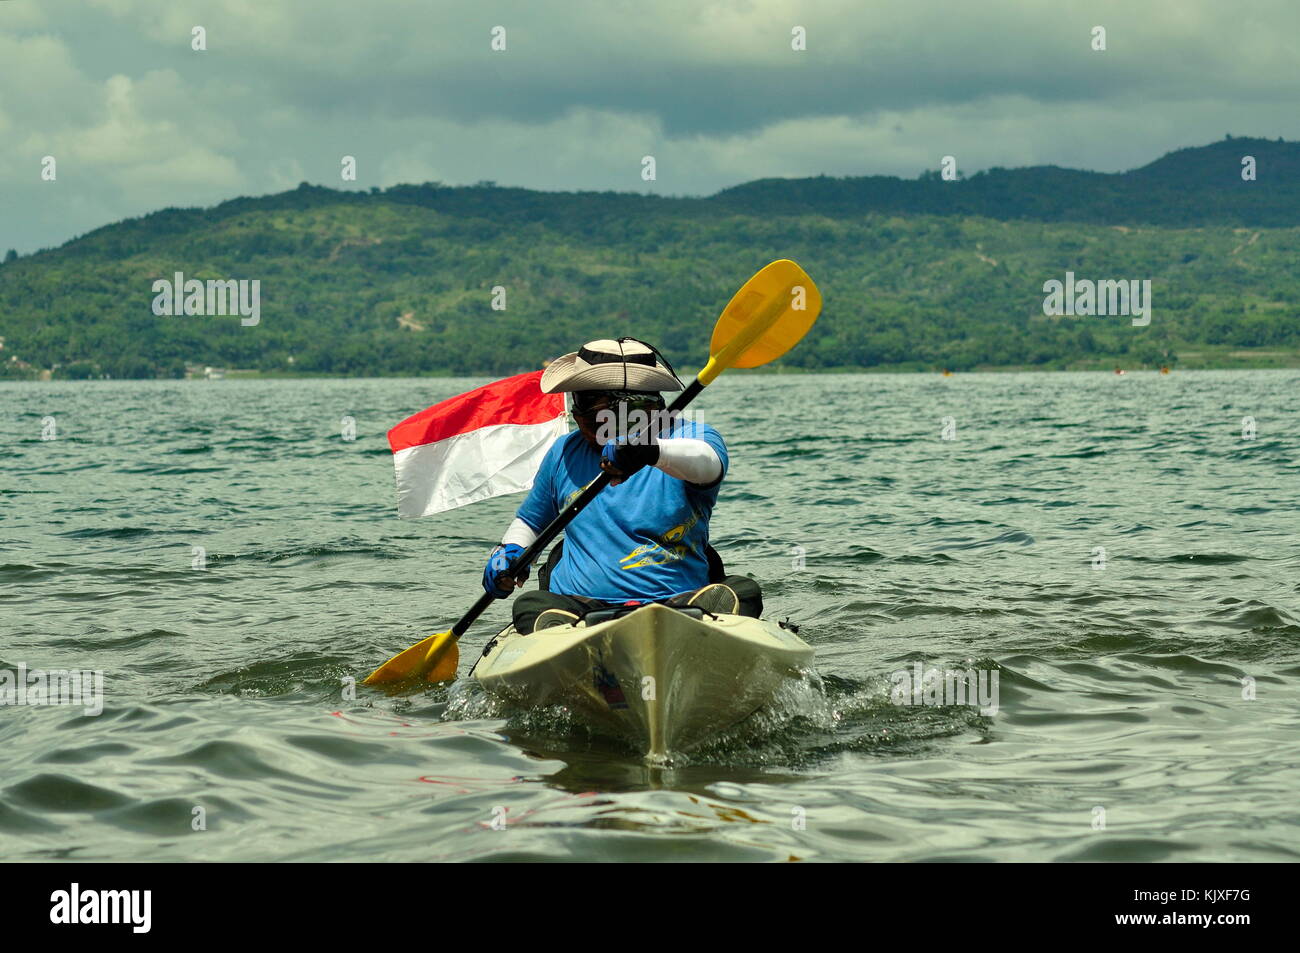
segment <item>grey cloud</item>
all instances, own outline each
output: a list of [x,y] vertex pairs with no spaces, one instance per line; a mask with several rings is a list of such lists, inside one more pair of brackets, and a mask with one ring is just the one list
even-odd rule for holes
[[[509,0],[496,6],[416,0],[317,0],[310,7],[231,0],[90,0],[78,9],[16,0],[0,4],[0,249],[48,246],[122,216],[292,187],[297,176],[339,188],[339,157],[357,155],[364,187],[423,177],[458,183],[488,179],[536,188],[645,190],[696,195],[757,177],[825,174],[914,174],[952,153],[966,173],[988,166],[1050,163],[1114,171],[1143,164],[1170,149],[1233,134],[1300,137],[1300,70],[1293,38],[1300,33],[1300,5],[1278,0],[1240,8],[1210,0],[1046,4],[997,0],[979,3],[741,2],[572,3],[555,0]],[[40,183],[38,163],[45,150],[58,150],[60,181]],[[638,160],[649,151],[659,159],[659,182],[641,182]],[[488,51],[489,30],[499,22],[508,28],[509,52]],[[789,50],[790,27],[807,27],[809,52]],[[1107,26],[1108,51],[1089,50],[1089,29]],[[208,52],[190,50],[190,28],[208,28]]]

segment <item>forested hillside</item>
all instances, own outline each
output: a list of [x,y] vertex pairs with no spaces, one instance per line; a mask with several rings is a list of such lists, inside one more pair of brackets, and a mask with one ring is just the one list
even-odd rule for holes
[[[1233,138],[1201,148],[1178,151],[1131,173],[1109,175],[1052,168],[994,170],[966,179],[825,178],[756,181],[701,200],[612,193],[546,193],[495,187],[400,186],[380,191],[339,191],[306,185],[287,193],[191,210],[170,209],[103,228],[63,246],[0,264],[0,355],[6,376],[133,377],[177,376],[192,364],[277,372],[342,374],[509,373],[532,368],[592,337],[631,334],[651,340],[688,367],[705,356],[712,322],[733,291],[759,266],[777,257],[795,258],[819,282],[825,314],[805,343],[783,360],[784,368],[924,368],[1137,366],[1176,362],[1268,366],[1300,363],[1300,143]],[[1071,270],[1080,279],[1151,279],[1153,308],[1150,325],[1135,328],[1126,316],[1044,316],[1043,284]],[[260,280],[260,322],[243,327],[238,316],[154,316],[152,283],[177,272],[188,278]],[[1243,155],[1256,156],[1258,180],[1241,180]],[[505,288],[505,310],[492,310],[493,287]]]

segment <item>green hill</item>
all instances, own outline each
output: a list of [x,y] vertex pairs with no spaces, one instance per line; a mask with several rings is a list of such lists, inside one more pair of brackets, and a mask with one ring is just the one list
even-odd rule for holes
[[[0,319],[5,375],[22,377],[55,367],[55,376],[178,376],[188,364],[319,374],[510,373],[531,368],[591,337],[633,334],[653,341],[687,365],[706,352],[711,323],[737,285],[771,258],[794,257],[819,281],[827,306],[813,334],[782,363],[794,368],[1081,367],[1148,364],[1300,366],[1300,143],[1231,138],[1202,148],[1179,150],[1131,173],[1101,174],[1050,167],[991,171],[955,181],[879,177],[760,180],[704,198],[669,198],[617,193],[548,193],[497,187],[402,186],[366,192],[303,186],[284,194],[233,200],[211,209],[170,209],[108,226],[66,244],[0,265]],[[1069,271],[1088,279],[1151,279],[1155,309],[1148,327],[1133,327],[1126,317],[1046,317],[1042,284]],[[236,316],[154,316],[152,282],[180,271],[188,278],[260,280],[261,323],[245,328]],[[1258,181],[1241,181],[1241,156],[1257,157]],[[507,310],[491,309],[493,287],[505,288]]]
[[[1207,146],[1177,150],[1133,172],[1106,174],[1050,166],[1010,170],[995,168],[958,181],[943,181],[935,171],[911,181],[888,177],[769,179],[748,183],[719,193],[716,200],[727,208],[758,213],[812,211],[839,217],[877,212],[988,217],[1001,220],[1182,227],[1224,226],[1282,228],[1300,225],[1300,144],[1260,139],[1230,138]],[[1249,155],[1256,159],[1256,180],[1242,180],[1242,158]]]

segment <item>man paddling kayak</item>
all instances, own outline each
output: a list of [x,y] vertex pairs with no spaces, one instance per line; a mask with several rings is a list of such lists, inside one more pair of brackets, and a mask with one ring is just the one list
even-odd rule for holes
[[[523,593],[513,604],[513,623],[521,634],[572,623],[593,609],[650,602],[698,606],[708,611],[759,616],[763,607],[758,584],[746,576],[727,576],[708,542],[708,523],[729,461],[725,444],[715,429],[702,423],[666,419],[661,391],[681,391],[681,382],[657,349],[633,338],[593,341],[551,363],[539,383],[544,393],[570,392],[577,430],[556,441],[543,460],[530,492],[489,560],[482,579],[486,592],[503,599],[527,578],[528,566],[513,574],[514,563],[571,499],[604,469],[614,477],[609,487],[570,523],[540,574],[542,589]],[[651,427],[638,436],[638,425],[649,419]]]

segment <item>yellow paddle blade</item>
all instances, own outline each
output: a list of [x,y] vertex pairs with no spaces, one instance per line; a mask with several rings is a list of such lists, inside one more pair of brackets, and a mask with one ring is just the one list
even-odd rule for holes
[[383,664],[364,680],[364,684],[386,684],[411,681],[438,682],[455,679],[459,657],[457,643],[450,630],[431,636],[408,648]]
[[425,681],[433,683],[454,680],[456,676],[459,659],[458,640],[453,637],[451,630],[434,636],[421,672]]
[[773,261],[757,273],[735,294],[724,310],[715,327],[710,347],[710,361],[697,377],[706,386],[728,367],[749,368],[761,366],[783,355],[802,339],[816,320],[822,308],[821,294],[812,280],[801,267],[789,259]]

